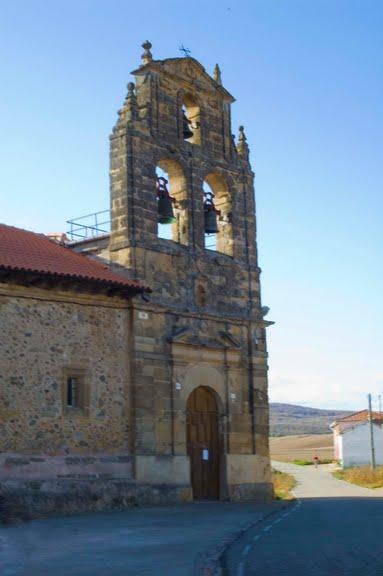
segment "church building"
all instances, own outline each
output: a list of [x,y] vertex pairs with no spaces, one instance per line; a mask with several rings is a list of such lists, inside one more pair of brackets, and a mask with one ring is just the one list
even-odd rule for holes
[[205,499],[240,500],[267,499],[272,495],[268,442],[267,354],[265,333],[267,308],[261,306],[260,273],[257,257],[254,185],[244,127],[234,139],[231,130],[231,106],[235,99],[223,86],[218,65],[211,76],[192,56],[154,60],[149,41],[144,43],[141,65],[132,72],[135,81],[130,83],[110,139],[110,217],[89,227],[80,220],[71,222],[71,239],[49,237],[4,225],[0,225],[0,493],[32,514],[123,506],[131,503],[184,501]]

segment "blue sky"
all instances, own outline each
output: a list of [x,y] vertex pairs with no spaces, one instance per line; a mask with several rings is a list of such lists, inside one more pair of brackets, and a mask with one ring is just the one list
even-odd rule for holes
[[173,2],[169,1],[71,0],[0,0],[0,89],[1,221],[41,232],[65,230],[66,219],[108,208],[108,137],[125,94],[130,71],[139,65],[142,41],[151,40],[155,59],[176,56],[182,42],[211,73],[216,62],[221,65],[223,82],[238,100],[233,106],[233,133],[242,122],[248,137],[256,180],[259,249],[264,303],[271,307],[269,317],[277,322],[269,331],[271,400],[354,409],[365,407],[367,392],[383,393],[383,319],[382,224],[383,202],[382,151],[383,49],[383,6],[380,1],[296,0]]

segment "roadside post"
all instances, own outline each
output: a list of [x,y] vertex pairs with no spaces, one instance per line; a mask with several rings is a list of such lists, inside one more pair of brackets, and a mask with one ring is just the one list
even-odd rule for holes
[[372,415],[371,398],[371,394],[368,394],[368,416],[370,432],[370,452],[371,460],[370,458],[371,465],[371,469],[374,470],[375,468],[375,449],[374,444],[373,423]]

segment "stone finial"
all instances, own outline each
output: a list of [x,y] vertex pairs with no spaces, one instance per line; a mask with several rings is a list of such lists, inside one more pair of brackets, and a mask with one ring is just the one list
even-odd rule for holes
[[217,84],[222,85],[221,75],[221,71],[219,66],[220,65],[216,64],[214,69],[213,76],[214,79]]
[[135,86],[134,82],[129,82],[127,85],[128,92],[127,93],[126,100],[136,100],[135,87]]
[[142,65],[145,65],[152,61],[152,54],[150,50],[152,48],[152,44],[147,40],[142,45],[143,49],[144,47],[144,51],[141,57]]
[[127,94],[122,108],[119,112],[120,117],[126,120],[132,120],[136,119],[137,115],[137,100],[135,90],[135,85],[133,82],[129,82],[127,86]]
[[242,125],[240,126],[239,127],[239,131],[238,140],[244,142],[248,141],[247,140],[246,136],[244,132],[244,126]]
[[238,154],[248,159],[249,155],[249,148],[247,143],[247,139],[244,131],[244,127],[243,126],[239,126],[239,132],[238,137],[237,150]]

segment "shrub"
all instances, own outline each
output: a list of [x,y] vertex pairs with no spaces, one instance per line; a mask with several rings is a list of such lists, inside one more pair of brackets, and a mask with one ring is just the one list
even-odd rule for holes
[[295,479],[292,475],[273,469],[272,472],[272,479],[274,491],[274,497],[277,499],[292,499],[291,491],[294,487],[296,483]]

